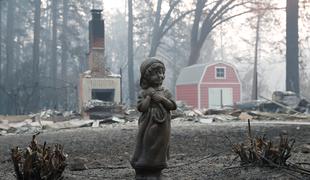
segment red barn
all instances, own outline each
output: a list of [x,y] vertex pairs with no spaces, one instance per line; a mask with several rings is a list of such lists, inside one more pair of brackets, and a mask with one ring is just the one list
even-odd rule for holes
[[187,67],[182,69],[177,80],[176,85],[176,100],[182,101],[189,105],[199,109],[206,108],[217,108],[225,106],[231,106],[235,103],[240,101],[241,97],[241,84],[236,68],[232,65],[228,63],[220,62],[209,64],[199,64]]

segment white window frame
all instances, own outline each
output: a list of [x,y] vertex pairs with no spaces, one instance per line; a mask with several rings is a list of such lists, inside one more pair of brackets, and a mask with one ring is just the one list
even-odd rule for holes
[[[226,67],[224,66],[216,66],[215,69],[215,76],[214,74],[215,78],[216,79],[226,79]],[[224,77],[218,77],[217,74],[217,69],[224,69]]]

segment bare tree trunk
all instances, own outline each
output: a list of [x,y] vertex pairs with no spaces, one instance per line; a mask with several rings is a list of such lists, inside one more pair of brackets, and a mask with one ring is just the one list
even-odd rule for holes
[[[11,0],[9,1],[8,2],[7,20],[6,45],[6,64],[5,81],[4,85],[7,92],[10,92],[12,89],[14,80],[13,75],[14,55],[14,28],[15,12],[16,2],[15,0]],[[13,110],[12,105],[13,105],[12,101],[9,96],[7,96],[6,103],[6,112],[9,114],[13,113],[12,108]]]
[[[154,39],[157,39],[154,41],[152,41],[151,49],[150,50],[149,57],[154,57],[156,54],[159,44],[158,39],[157,41],[158,37],[157,35],[153,35]],[[158,42],[155,42],[156,41]]]
[[[218,0],[208,4],[209,1],[205,0],[197,0],[196,4],[194,20],[191,33],[191,50],[188,62],[189,66],[197,63],[200,56],[200,52],[202,47],[204,43],[211,31],[219,25],[231,19],[236,17],[247,13],[252,10],[247,10],[243,12],[237,12],[227,17],[223,18],[225,14],[232,11],[233,9],[246,3],[247,1],[240,2],[233,0]],[[203,9],[207,6],[213,5],[206,13]]]
[[253,76],[252,93],[252,100],[257,100],[258,98],[258,86],[257,69],[258,53],[258,49],[260,37],[260,25],[262,16],[259,13],[257,17],[256,34],[255,46],[254,63]]
[[61,76],[63,80],[62,86],[63,92],[62,96],[63,106],[63,107],[66,111],[68,107],[68,102],[67,97],[68,93],[67,84],[67,67],[68,51],[67,32],[67,25],[68,7],[68,0],[63,0],[63,15],[62,34],[62,39],[61,41],[62,45],[61,64]]
[[52,51],[51,58],[51,67],[50,76],[52,80],[51,85],[51,94],[52,108],[57,109],[58,102],[57,93],[57,81],[56,83],[57,77],[57,36],[57,25],[58,9],[57,11],[58,0],[52,0],[52,42],[51,53]]
[[159,38],[159,30],[161,14],[161,10],[162,0],[158,0],[157,3],[157,8],[155,17],[155,21],[153,27],[152,37],[150,53],[149,52],[149,57],[152,57],[156,55],[156,53],[159,43],[160,39]]
[[200,52],[201,48],[196,46],[192,46],[191,49],[190,53],[188,66],[190,66],[196,64],[200,56]]
[[[3,63],[2,54],[2,1],[4,0],[0,0],[0,88],[4,87],[3,86],[3,76],[2,67]],[[1,98],[0,99],[0,114],[3,114],[3,109],[4,111],[3,106],[4,106],[3,101],[5,99]],[[4,95],[2,91],[0,89],[0,97],[4,97]]]
[[133,50],[133,19],[132,0],[128,0],[128,81],[129,95],[130,105],[133,105],[135,102],[135,86],[134,77],[134,73]]
[[203,11],[203,7],[205,6],[206,0],[198,0],[196,4],[195,12],[194,16],[194,20],[191,32],[191,46],[189,59],[188,64],[188,66],[195,64],[196,64],[200,56],[200,49],[198,45],[198,42],[200,38],[199,33],[199,26]]
[[[155,56],[158,48],[160,44],[161,40],[168,31],[177,23],[184,18],[184,17],[192,12],[192,10],[187,11],[181,14],[177,17],[173,19],[171,16],[172,12],[176,9],[176,7],[181,1],[182,0],[177,0],[170,3],[169,5],[169,9],[166,14],[162,17],[161,14],[162,4],[162,0],[158,0],[157,3],[157,8],[155,16],[155,23],[154,21],[152,36],[150,54],[149,52],[149,57]],[[168,21],[171,20],[171,22]]]
[[34,31],[33,38],[34,36],[33,47],[33,55],[32,74],[32,79],[33,97],[32,101],[33,107],[33,112],[37,112],[39,110],[40,94],[39,84],[40,78],[39,66],[40,58],[40,48],[39,50],[40,44],[40,24],[41,4],[41,0],[35,0],[35,4]]
[[[3,65],[2,58],[2,0],[0,0],[0,87],[2,84],[3,75],[2,72],[2,63]],[[2,98],[0,101],[0,105],[2,105]],[[0,91],[0,95],[1,97],[1,93]],[[1,113],[1,109],[0,107],[0,111]]]
[[298,4],[299,0],[287,0],[286,17],[287,22],[286,27],[286,50],[287,48],[286,57],[286,90],[289,91],[294,91],[298,96],[300,91],[299,84],[299,69],[298,50],[299,52],[298,43]]

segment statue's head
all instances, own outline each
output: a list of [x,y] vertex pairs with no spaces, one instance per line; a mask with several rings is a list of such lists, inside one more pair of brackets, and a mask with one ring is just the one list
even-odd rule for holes
[[141,75],[140,80],[140,85],[142,89],[146,89],[149,87],[160,87],[165,77],[165,66],[162,61],[161,61],[156,57],[149,57],[143,62],[142,63],[140,67],[140,71]]

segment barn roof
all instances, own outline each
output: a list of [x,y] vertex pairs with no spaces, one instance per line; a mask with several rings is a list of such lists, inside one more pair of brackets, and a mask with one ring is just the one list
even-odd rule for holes
[[[217,62],[213,62],[204,64],[197,64],[183,68],[180,73],[177,80],[176,85],[189,84],[197,84],[200,82],[204,72],[206,68],[212,65],[217,64],[225,64],[232,67],[235,71],[237,71],[236,70],[235,66],[230,63],[225,62],[221,61],[215,61]],[[237,73],[237,78],[239,79],[238,75]]]
[[182,69],[179,75],[176,83],[177,85],[186,84],[198,84],[200,81],[204,72],[206,65],[207,64],[198,64],[190,66],[189,66]]

